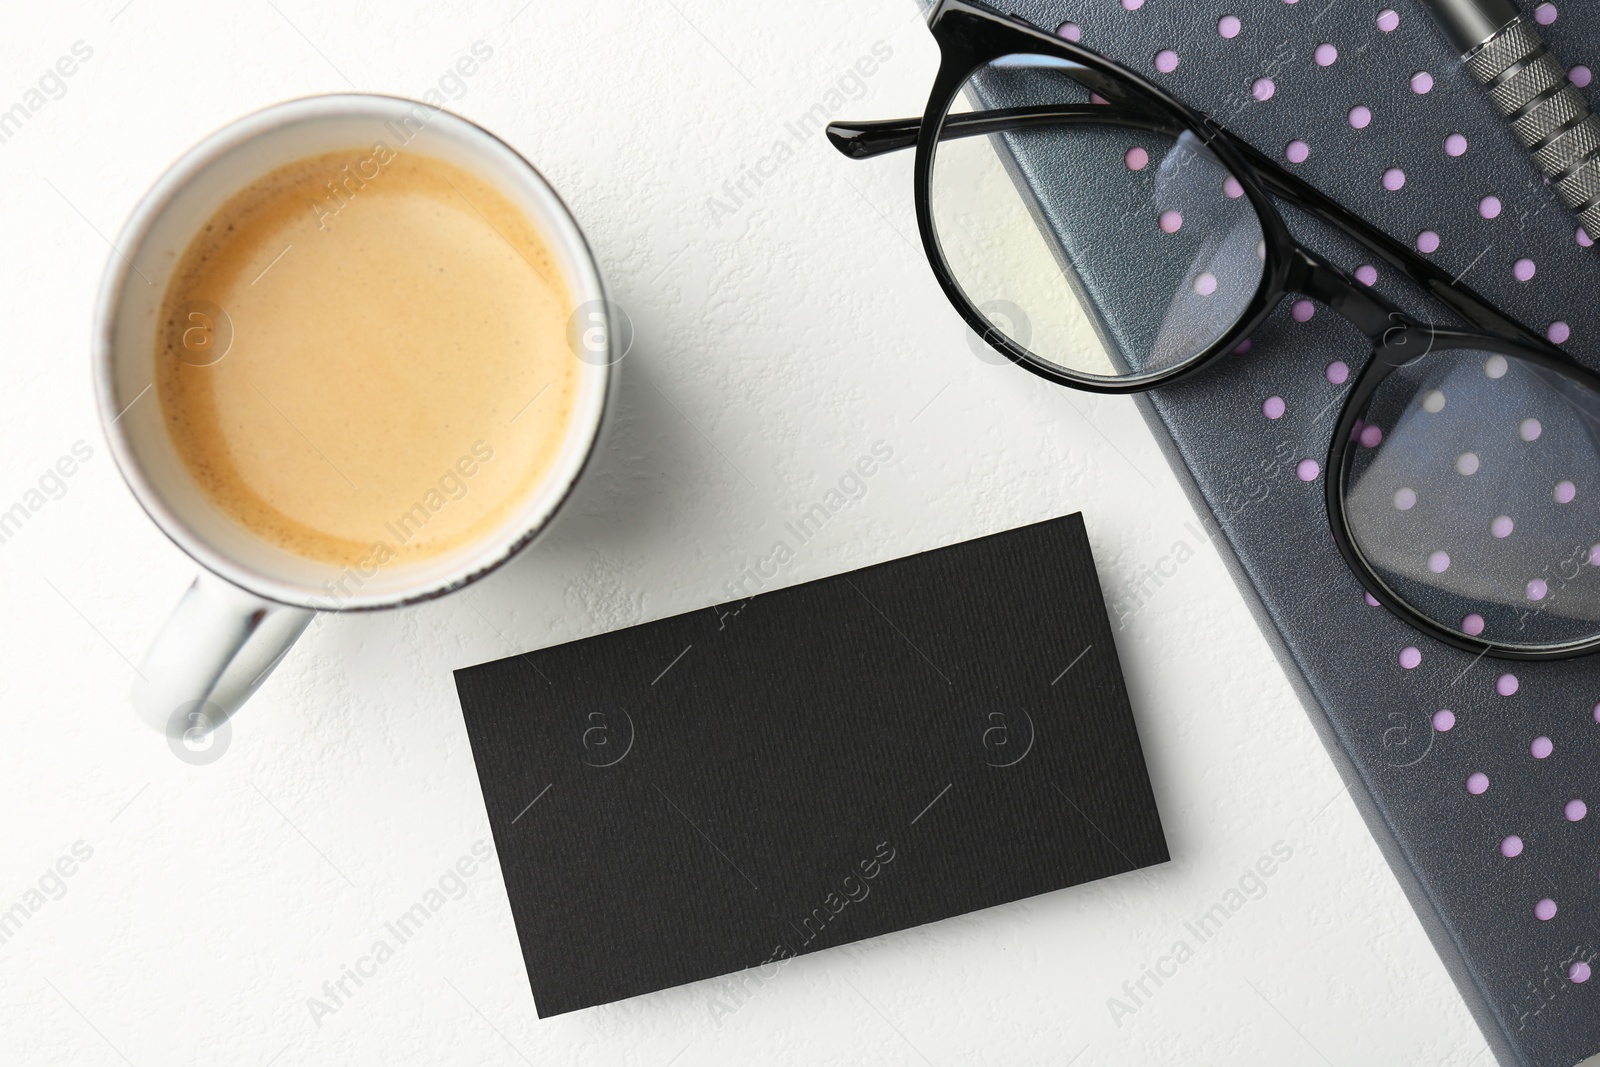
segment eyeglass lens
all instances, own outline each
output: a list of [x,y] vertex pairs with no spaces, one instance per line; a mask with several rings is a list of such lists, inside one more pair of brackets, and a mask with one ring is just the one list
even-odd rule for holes
[[930,199],[934,228],[945,264],[967,300],[1005,337],[1040,361],[1077,375],[1122,382],[1171,371],[1197,359],[1239,322],[1261,285],[1265,255],[1260,220],[1242,188],[1198,138],[1186,131],[1154,132],[1110,120],[1071,118],[963,137],[952,136],[963,117],[995,109],[1049,110],[1090,103],[1090,93],[1072,76],[1077,66],[1049,56],[1010,55],[990,63],[970,75],[948,113],[933,163]]

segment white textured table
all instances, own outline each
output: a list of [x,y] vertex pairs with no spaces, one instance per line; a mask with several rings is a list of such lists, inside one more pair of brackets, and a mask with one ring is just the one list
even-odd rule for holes
[[[1073,394],[978,358],[915,245],[907,157],[848,164],[806,122],[919,113],[938,58],[908,0],[630,0],[614,3],[349,3],[108,1],[8,6],[0,39],[0,196],[5,226],[0,512],[22,502],[28,517],[0,543],[0,677],[6,734],[0,760],[0,1064],[819,1064],[1488,1063],[1488,1052],[1133,405]],[[333,1001],[328,990],[475,842],[491,843],[450,669],[715,603],[875,441],[896,457],[770,584],[791,584],[1080,509],[1088,521],[1174,860],[1169,865],[800,959],[768,985],[709,982],[539,1022],[496,865],[487,864],[414,936]],[[135,723],[125,698],[135,661],[196,568],[144,519],[105,453],[91,402],[86,334],[110,239],[149,183],[183,148],[239,114],[288,97],[349,87],[418,96],[440,85],[454,108],[500,134],[539,165],[569,200],[637,329],[610,448],[574,508],[546,541],[470,592],[413,610],[318,622],[239,720],[221,761],[190,767]],[[481,39],[494,53],[469,80],[448,74],[458,55]],[[69,480],[39,479],[80,440],[93,452]],[[60,57],[88,52],[69,78],[47,77]],[[1246,875],[1277,848],[1272,877]]]

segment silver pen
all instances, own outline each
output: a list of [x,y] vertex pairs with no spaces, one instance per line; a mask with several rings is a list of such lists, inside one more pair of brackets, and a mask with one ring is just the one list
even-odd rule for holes
[[1461,55],[1471,77],[1485,88],[1493,104],[1506,118],[1562,201],[1571,209],[1590,238],[1600,242],[1600,118],[1591,112],[1583,94],[1571,84],[1565,67],[1548,52],[1536,29],[1523,19],[1511,0],[1422,0]]

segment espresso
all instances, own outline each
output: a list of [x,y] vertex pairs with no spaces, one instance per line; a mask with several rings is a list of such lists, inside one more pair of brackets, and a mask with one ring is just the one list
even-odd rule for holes
[[417,561],[458,547],[495,530],[531,495],[553,464],[572,417],[580,367],[566,341],[572,301],[548,242],[520,210],[486,182],[436,158],[379,147],[318,155],[279,169],[239,193],[210,219],[180,259],[162,305],[156,381],[167,428],[188,469],[218,508],[257,535],[304,558],[348,566]]

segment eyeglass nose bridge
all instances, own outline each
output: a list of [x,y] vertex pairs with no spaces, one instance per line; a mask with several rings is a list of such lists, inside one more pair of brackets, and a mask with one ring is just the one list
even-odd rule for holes
[[1380,349],[1392,346],[1402,348],[1409,343],[1412,332],[1426,329],[1420,322],[1373,290],[1351,278],[1347,273],[1316,253],[1296,243],[1292,245],[1290,270],[1284,286],[1288,291],[1301,293],[1325,305],[1350,322]]

